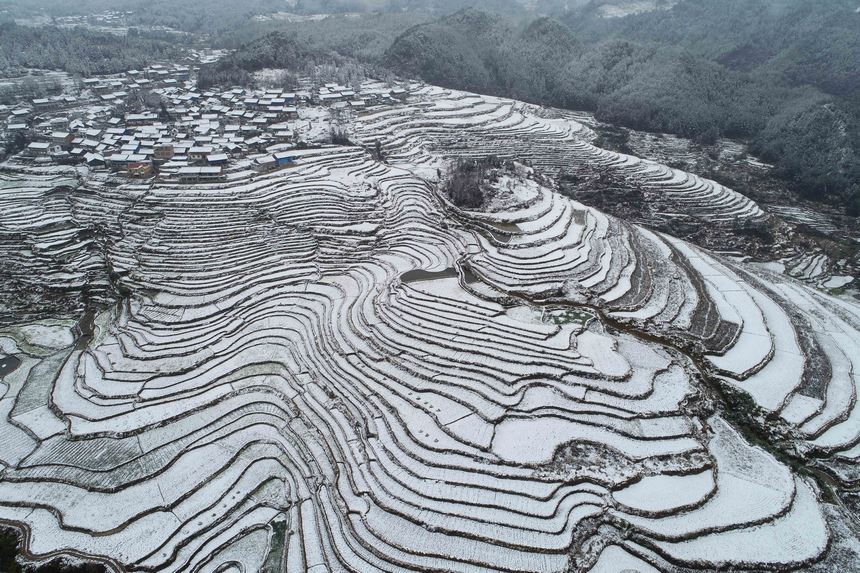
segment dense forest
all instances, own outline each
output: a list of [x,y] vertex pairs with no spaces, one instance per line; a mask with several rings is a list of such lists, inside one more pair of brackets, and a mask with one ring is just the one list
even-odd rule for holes
[[587,8],[555,19],[541,18],[522,28],[499,14],[469,9],[411,29],[397,38],[383,56],[384,63],[402,74],[415,75],[445,86],[501,95],[555,106],[594,111],[599,119],[639,129],[675,133],[708,143],[723,135],[750,141],[755,152],[777,165],[778,171],[808,197],[841,201],[854,213],[860,212],[860,104],[860,16],[855,3],[836,1],[815,4],[799,0],[732,0],[718,3],[706,0],[687,0],[671,8],[623,18],[600,18]]
[[[312,74],[321,66],[329,65],[333,67],[338,66],[348,68],[351,62],[335,52],[315,49],[297,40],[295,34],[274,32],[247,44],[240,49],[214,63],[202,66],[198,73],[198,86],[204,89],[214,85],[233,85],[246,86],[254,83],[251,73],[267,68],[287,68],[293,73],[286,77],[288,82],[297,74]],[[283,87],[295,88],[295,85],[286,85]]]
[[117,73],[144,66],[150,63],[176,56],[179,52],[177,47],[164,41],[151,39],[137,35],[121,36],[90,31],[82,28],[65,29],[51,26],[39,27],[20,26],[12,22],[0,22],[0,74],[11,75],[24,68],[35,68],[61,70],[71,73],[83,75]]

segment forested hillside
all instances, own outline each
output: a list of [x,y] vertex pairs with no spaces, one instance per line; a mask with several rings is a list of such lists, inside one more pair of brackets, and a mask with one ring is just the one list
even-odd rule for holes
[[409,30],[396,39],[383,56],[385,64],[402,73],[416,75],[441,85],[514,97],[538,103],[595,111],[600,119],[640,129],[676,133],[707,142],[723,135],[751,140],[753,149],[776,166],[806,196],[838,200],[855,212],[860,211],[860,128],[858,98],[860,83],[860,15],[855,4],[842,0],[814,3],[797,0],[733,0],[718,3],[706,0],[685,0],[672,8],[619,18],[600,18],[597,3],[559,15],[559,20],[540,19],[523,28],[500,16],[470,9]]
[[201,66],[198,77],[198,85],[204,89],[214,85],[249,85],[253,82],[251,73],[266,68],[288,68],[294,72],[311,72],[316,65],[342,63],[346,58],[334,52],[312,47],[297,40],[295,34],[283,33],[273,33],[246,44],[240,49],[212,64]]
[[137,36],[120,36],[89,31],[82,28],[66,29],[55,27],[28,27],[9,22],[0,22],[0,72],[7,74],[21,68],[55,69],[83,75],[114,73],[145,66],[149,63],[178,54],[178,48],[166,42]]

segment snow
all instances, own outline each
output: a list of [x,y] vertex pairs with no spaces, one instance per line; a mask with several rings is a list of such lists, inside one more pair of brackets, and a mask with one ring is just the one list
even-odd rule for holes
[[676,510],[699,503],[705,499],[715,488],[713,471],[707,470],[702,472],[689,475],[672,475],[660,474],[646,477],[633,484],[613,493],[613,498],[619,503],[631,509],[649,512],[658,512]]
[[855,277],[851,276],[834,275],[832,276],[822,284],[823,287],[829,289],[838,289],[848,285],[854,281]]
[[547,416],[542,418],[509,418],[498,424],[494,435],[492,451],[505,461],[512,463],[533,465],[544,464],[551,461],[557,448],[567,443],[577,441],[604,443],[632,459],[643,459],[656,456],[678,454],[700,450],[702,445],[692,438],[669,438],[658,440],[643,440],[627,437],[599,427],[553,417]]
[[617,545],[609,545],[601,552],[600,557],[595,565],[590,569],[588,573],[624,573],[628,572],[649,573],[659,573],[659,570]]
[[[174,571],[257,570],[264,559],[273,520],[287,523],[286,571],[412,570],[548,572],[571,566],[570,541],[586,519],[609,520],[641,537],[642,545],[596,530],[588,560],[592,571],[656,571],[655,546],[665,558],[705,570],[752,563],[768,569],[816,559],[829,538],[814,488],[719,417],[701,418],[700,385],[692,360],[660,338],[687,341],[709,375],[716,373],[797,428],[798,448],[816,448],[846,459],[856,455],[860,407],[856,407],[859,307],[781,276],[629,224],[561,196],[522,164],[499,176],[489,203],[474,212],[454,209],[439,193],[436,170],[489,152],[522,153],[540,172],[578,163],[601,165],[661,196],[677,213],[710,213],[715,220],[759,219],[764,214],[754,202],[719,184],[651,161],[601,150],[576,116],[507,100],[408,83],[405,103],[370,105],[360,119],[344,119],[355,146],[294,150],[294,167],[266,174],[249,172],[249,158],[227,166],[228,180],[211,186],[117,183],[103,176],[87,180],[95,189],[74,198],[74,218],[88,225],[123,226],[109,252],[131,296],[99,313],[95,337],[74,350],[70,323],[39,321],[0,335],[1,351],[22,356],[23,364],[0,383],[0,439],[3,443],[0,516],[31,528],[33,551],[77,550],[117,558],[128,568]],[[9,226],[38,249],[72,253],[76,233],[50,231],[71,219],[44,194],[68,174],[2,172],[0,186]],[[801,384],[808,359],[801,333],[816,341],[833,372],[815,395]],[[302,104],[295,126],[306,140],[329,136],[332,111]],[[55,280],[85,282],[87,269],[70,263]],[[822,273],[828,263],[816,258],[797,261],[805,273]],[[368,151],[379,140],[388,162],[377,163]]]
[[796,479],[797,494],[788,513],[767,524],[715,533],[687,541],[673,543],[661,541],[656,542],[657,546],[673,558],[685,563],[709,563],[716,567],[747,566],[773,562],[785,566],[795,566],[820,556],[827,547],[827,526],[812,488],[802,480]]
[[641,0],[633,1],[617,0],[614,2],[601,5],[598,11],[601,17],[606,18],[621,18],[632,15],[658,10],[666,10],[671,8],[674,3],[670,2],[658,2],[655,0]]
[[40,323],[31,323],[17,328],[28,344],[41,347],[55,349],[65,348],[72,345],[75,340],[70,329],[67,325],[52,325]]

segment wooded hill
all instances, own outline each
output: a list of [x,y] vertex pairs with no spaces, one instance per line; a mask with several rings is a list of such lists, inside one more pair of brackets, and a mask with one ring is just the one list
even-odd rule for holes
[[470,9],[410,29],[395,40],[382,57],[385,64],[400,73],[417,76],[444,86],[507,96],[542,104],[594,111],[600,119],[639,129],[675,133],[708,143],[723,135],[751,141],[753,150],[778,166],[780,172],[805,196],[843,201],[853,213],[860,211],[860,129],[858,95],[860,91],[860,15],[855,4],[840,0],[815,4],[797,0],[733,0],[717,3],[706,0],[686,0],[669,9],[612,19],[599,17],[597,2],[554,19],[540,18],[523,27],[502,16]]

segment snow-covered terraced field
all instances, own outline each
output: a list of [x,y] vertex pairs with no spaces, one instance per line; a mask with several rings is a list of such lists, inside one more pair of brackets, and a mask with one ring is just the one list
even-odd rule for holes
[[39,173],[26,170],[16,173],[0,172],[0,211],[3,215],[0,224],[0,257],[3,267],[0,285],[0,324],[24,319],[37,303],[21,290],[22,286],[34,283],[39,292],[61,299],[64,293],[82,289],[87,285],[96,297],[109,287],[103,260],[95,237],[73,220],[66,197],[69,190],[78,186],[76,175],[71,169],[63,169],[53,173]]
[[601,149],[591,143],[595,136],[591,130],[575,120],[575,114],[556,110],[548,110],[516,101],[425,86],[406,105],[369,112],[356,123],[355,130],[358,140],[368,143],[380,141],[390,162],[423,163],[431,161],[426,154],[465,158],[478,158],[490,155],[525,161],[546,173],[554,174],[587,165],[610,171],[619,178],[634,182],[670,209],[659,214],[665,216],[683,214],[695,216],[712,224],[764,219],[765,214],[757,204],[746,197],[713,181],[650,161]]
[[[538,118],[520,104],[426,88],[411,110],[372,111],[354,129],[365,143],[381,136],[389,163],[378,163],[359,147],[331,147],[304,153],[294,168],[260,176],[237,172],[224,183],[183,187],[167,181],[147,187],[89,182],[66,198],[75,225],[107,230],[103,252],[122,298],[95,316],[91,334],[73,342],[68,323],[49,321],[0,329],[0,351],[21,361],[0,382],[0,521],[23,528],[30,557],[64,553],[100,559],[120,570],[238,572],[432,571],[497,572],[748,570],[850,570],[860,559],[855,523],[844,507],[825,502],[820,483],[796,472],[776,449],[751,444],[746,427],[720,408],[716,385],[746,393],[812,459],[844,486],[858,482],[860,308],[779,276],[732,263],[683,242],[613,218],[556,194],[550,182],[524,166],[498,180],[495,209],[464,211],[447,202],[436,183],[445,163],[437,150],[459,136],[468,141],[456,153],[522,156],[535,165],[561,161],[603,162],[714,219],[763,216],[754,202],[696,176],[593,148],[572,121]],[[47,211],[2,209],[2,227],[55,250],[65,243],[45,231]],[[41,183],[13,179],[17,195],[39,193]]]

